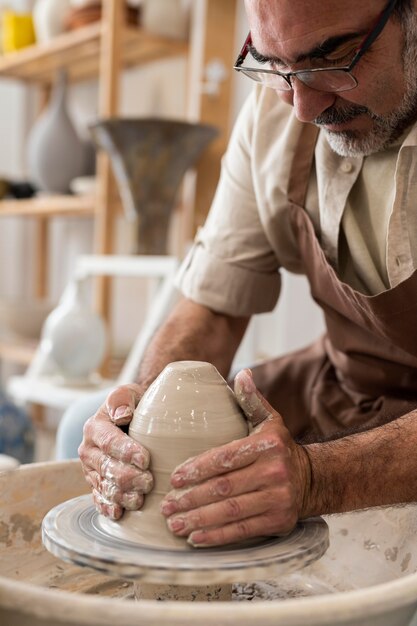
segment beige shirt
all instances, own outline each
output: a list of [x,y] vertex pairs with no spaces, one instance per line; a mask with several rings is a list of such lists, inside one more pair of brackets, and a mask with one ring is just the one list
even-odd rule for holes
[[[218,311],[235,315],[249,315],[273,310],[279,295],[281,267],[293,272],[303,272],[290,224],[286,191],[293,156],[301,128],[291,107],[283,103],[272,89],[256,88],[244,106],[234,129],[222,166],[222,173],[212,207],[205,225],[198,233],[193,246],[183,263],[177,278],[177,284],[185,296]],[[311,218],[325,254],[341,279],[362,293],[375,294],[394,286],[408,277],[417,266],[417,125],[414,125],[401,144],[365,158],[343,158],[332,151],[323,132],[319,133],[305,207]]]

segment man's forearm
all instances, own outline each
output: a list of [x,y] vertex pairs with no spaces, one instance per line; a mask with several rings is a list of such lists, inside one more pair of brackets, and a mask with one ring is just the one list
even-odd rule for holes
[[414,411],[384,426],[329,442],[306,445],[304,449],[308,455],[311,471],[311,483],[308,490],[303,517],[319,514],[343,512],[367,507],[417,501],[417,411]]
[[157,332],[149,344],[139,369],[137,382],[145,388],[154,380],[168,363],[180,360],[201,360],[213,363],[224,377],[228,374],[236,351],[244,334],[249,320],[245,318],[236,318],[216,313],[187,299],[182,299],[164,324]]

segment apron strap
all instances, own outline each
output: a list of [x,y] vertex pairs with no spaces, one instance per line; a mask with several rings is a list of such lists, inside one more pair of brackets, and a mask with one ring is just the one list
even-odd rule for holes
[[302,127],[299,139],[296,147],[290,172],[290,176],[288,186],[288,198],[291,203],[304,207],[315,151],[315,147],[320,130],[314,125],[306,122]]

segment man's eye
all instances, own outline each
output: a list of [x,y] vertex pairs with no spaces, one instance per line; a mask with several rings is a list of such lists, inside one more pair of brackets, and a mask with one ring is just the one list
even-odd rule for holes
[[324,58],[323,60],[326,66],[341,66],[348,65],[352,59],[354,55],[355,54],[351,52],[343,56],[339,56],[336,58]]
[[341,64],[349,60],[353,57],[356,52],[356,48],[352,49],[350,45],[349,48],[340,49],[333,53],[325,56],[323,59],[326,63],[335,64]]

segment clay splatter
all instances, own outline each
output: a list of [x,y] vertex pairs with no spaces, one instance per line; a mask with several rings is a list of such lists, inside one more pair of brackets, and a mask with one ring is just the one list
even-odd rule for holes
[[35,534],[39,532],[39,524],[35,524],[29,516],[16,513],[11,516],[10,520],[12,533],[15,534],[19,531],[21,532],[23,539],[27,542],[31,542]]
[[8,525],[3,522],[0,522],[0,543],[5,543],[3,544],[9,545],[9,529]]
[[401,563],[401,570],[402,572],[406,571],[409,565],[411,558],[411,553],[407,553],[404,557]]
[[398,556],[398,547],[396,547],[392,548],[386,549],[384,553],[387,560],[395,562],[397,560]]

